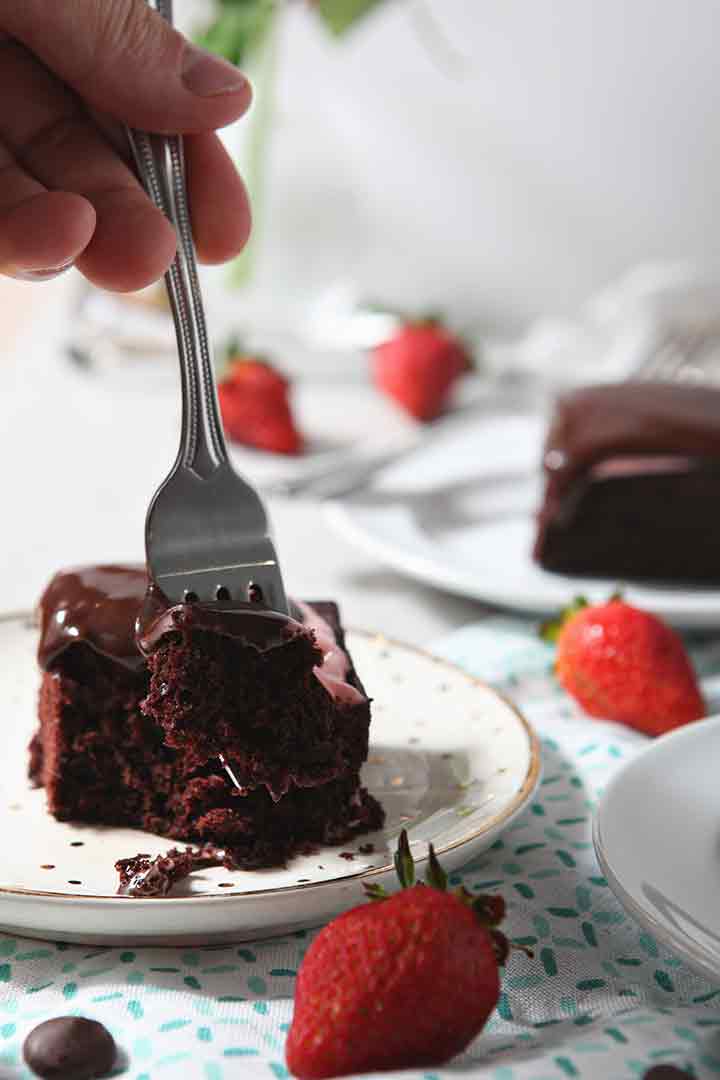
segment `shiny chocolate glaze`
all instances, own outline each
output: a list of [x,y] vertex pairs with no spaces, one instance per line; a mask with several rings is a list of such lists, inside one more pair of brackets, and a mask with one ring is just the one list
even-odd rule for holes
[[248,604],[232,610],[214,608],[195,603],[171,605],[155,583],[148,587],[135,624],[135,635],[136,647],[145,655],[150,654],[166,634],[173,631],[185,632],[195,629],[211,632],[238,639],[262,653],[281,645],[293,637],[306,632],[302,624],[287,616]]
[[39,605],[41,626],[38,660],[43,669],[50,670],[59,656],[73,644],[84,643],[99,654],[133,671],[143,669],[146,656],[154,650],[166,634],[173,632],[186,633],[196,629],[232,637],[261,652],[281,646],[299,634],[313,633],[324,660],[314,669],[318,678],[333,697],[349,705],[365,699],[347,680],[349,664],[347,656],[338,646],[331,628],[306,604],[292,604],[294,618],[249,604],[228,611],[197,604],[172,605],[154,583],[149,583],[145,568],[137,565],[107,565],[74,568],[57,573],[44,592]]
[[106,566],[78,567],[59,572],[50,582],[40,601],[39,610],[41,628],[38,655],[39,665],[46,670],[51,669],[57,658],[71,645],[83,641],[96,652],[132,670],[142,669],[144,661],[137,648],[134,636],[135,621],[147,587],[147,574],[142,566]]
[[231,611],[214,609],[196,604],[170,605],[155,584],[149,584],[145,569],[140,566],[109,565],[76,568],[58,573],[49,584],[40,601],[41,633],[38,654],[40,666],[49,670],[58,656],[73,643],[84,642],[96,652],[132,670],[142,669],[145,655],[151,652],[165,634],[174,630],[182,631],[197,628],[241,639],[246,644],[262,651],[279,646],[297,634],[306,632],[300,623],[281,614],[247,606]]
[[598,463],[614,458],[669,457],[684,458],[689,469],[720,460],[720,389],[706,386],[655,382],[628,382],[585,387],[559,399],[545,445],[543,463],[547,483],[540,524],[554,518],[566,496],[576,494],[575,489]]

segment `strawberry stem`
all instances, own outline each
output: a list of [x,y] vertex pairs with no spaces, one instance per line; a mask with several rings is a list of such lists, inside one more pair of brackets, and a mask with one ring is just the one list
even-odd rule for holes
[[228,339],[223,348],[223,354],[226,361],[245,355],[246,351],[242,342],[238,334],[233,333]]
[[[540,638],[550,643],[556,642],[562,629],[573,616],[590,605],[588,599],[581,595],[577,595],[569,605],[562,609],[558,616],[541,623],[538,631]],[[618,587],[613,592],[608,599],[607,603],[623,601],[623,594],[622,589]]]
[[[460,884],[452,893],[457,900],[472,910],[479,923],[485,927],[490,935],[498,964],[504,965],[511,950],[521,951],[532,958],[532,951],[509,940],[498,928],[506,913],[506,904],[504,898],[497,894],[474,895]],[[403,829],[399,835],[397,851],[394,856],[394,865],[402,889],[411,888],[416,884],[415,866],[408,839],[407,831]],[[428,846],[428,862],[424,882],[417,882],[418,887],[429,887],[447,893],[448,876],[440,864],[431,842]],[[390,895],[381,883],[364,883],[364,891],[369,901],[382,901],[388,899]]]
[[472,898],[472,907],[478,919],[481,923],[489,928],[496,928],[503,920],[505,916],[506,908],[505,902],[502,896],[485,894]]
[[507,960],[511,946],[506,936],[500,931],[492,928],[489,932],[491,938],[496,959],[498,966],[503,967]]
[[549,643],[555,643],[557,640],[561,631],[567,622],[576,614],[581,610],[589,606],[588,601],[584,596],[576,596],[570,604],[560,611],[558,616],[542,623],[539,628],[539,636],[545,641]]
[[437,311],[427,311],[412,319],[407,320],[411,325],[422,326],[433,326],[444,327],[444,319],[442,314]]
[[416,878],[414,860],[411,853],[408,840],[407,831],[403,829],[400,834],[398,842],[398,847],[394,857],[394,865],[400,884],[402,888],[409,888],[413,886]]
[[364,889],[367,899],[371,901],[380,901],[388,899],[389,895],[383,885],[376,883],[364,883]]
[[425,877],[425,881],[428,886],[433,887],[441,891],[446,891],[448,882],[447,875],[438,861],[433,845],[430,842],[428,854],[428,867]]

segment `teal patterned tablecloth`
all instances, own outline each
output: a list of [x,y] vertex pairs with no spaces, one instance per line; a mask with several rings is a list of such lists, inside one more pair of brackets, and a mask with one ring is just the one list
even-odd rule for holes
[[[500,686],[524,710],[542,738],[544,772],[537,798],[491,850],[452,878],[474,891],[501,891],[509,903],[509,934],[533,948],[534,960],[517,953],[510,960],[498,1009],[487,1027],[465,1055],[444,1069],[402,1074],[413,1080],[471,1076],[491,1080],[564,1080],[569,1077],[632,1080],[653,1064],[674,1063],[701,1077],[720,1076],[720,987],[699,979],[624,913],[600,874],[590,836],[592,809],[612,773],[646,743],[644,738],[622,727],[587,720],[558,689],[550,674],[552,651],[536,639],[532,625],[495,616],[451,635],[435,649],[477,675]],[[285,1076],[283,1044],[290,1020],[296,972],[313,933],[299,933],[283,939],[232,947],[124,950],[66,946],[0,936],[0,1077],[26,1077],[20,1056],[23,1037],[38,1021],[74,1012],[100,1020],[112,1031],[123,1053],[118,1072],[135,1080],[230,1080],[235,1077],[282,1080]],[[707,643],[694,652],[701,670],[720,671],[720,645]]]

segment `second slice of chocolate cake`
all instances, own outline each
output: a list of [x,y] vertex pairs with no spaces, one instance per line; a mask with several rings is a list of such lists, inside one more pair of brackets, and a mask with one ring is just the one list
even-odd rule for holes
[[696,385],[643,382],[628,382],[586,387],[562,397],[557,404],[544,449],[545,495],[539,514],[534,557],[545,569],[571,574],[712,584],[720,582],[720,518],[715,507],[720,495],[720,389]]

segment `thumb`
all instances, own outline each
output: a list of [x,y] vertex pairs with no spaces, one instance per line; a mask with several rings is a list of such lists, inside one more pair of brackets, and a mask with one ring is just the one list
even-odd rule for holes
[[50,3],[45,0],[4,0],[0,6],[0,40],[4,30],[17,39],[93,107],[129,125],[156,132],[199,132],[225,126],[245,112],[252,98],[249,83],[233,65],[192,45],[143,0],[62,0]]

